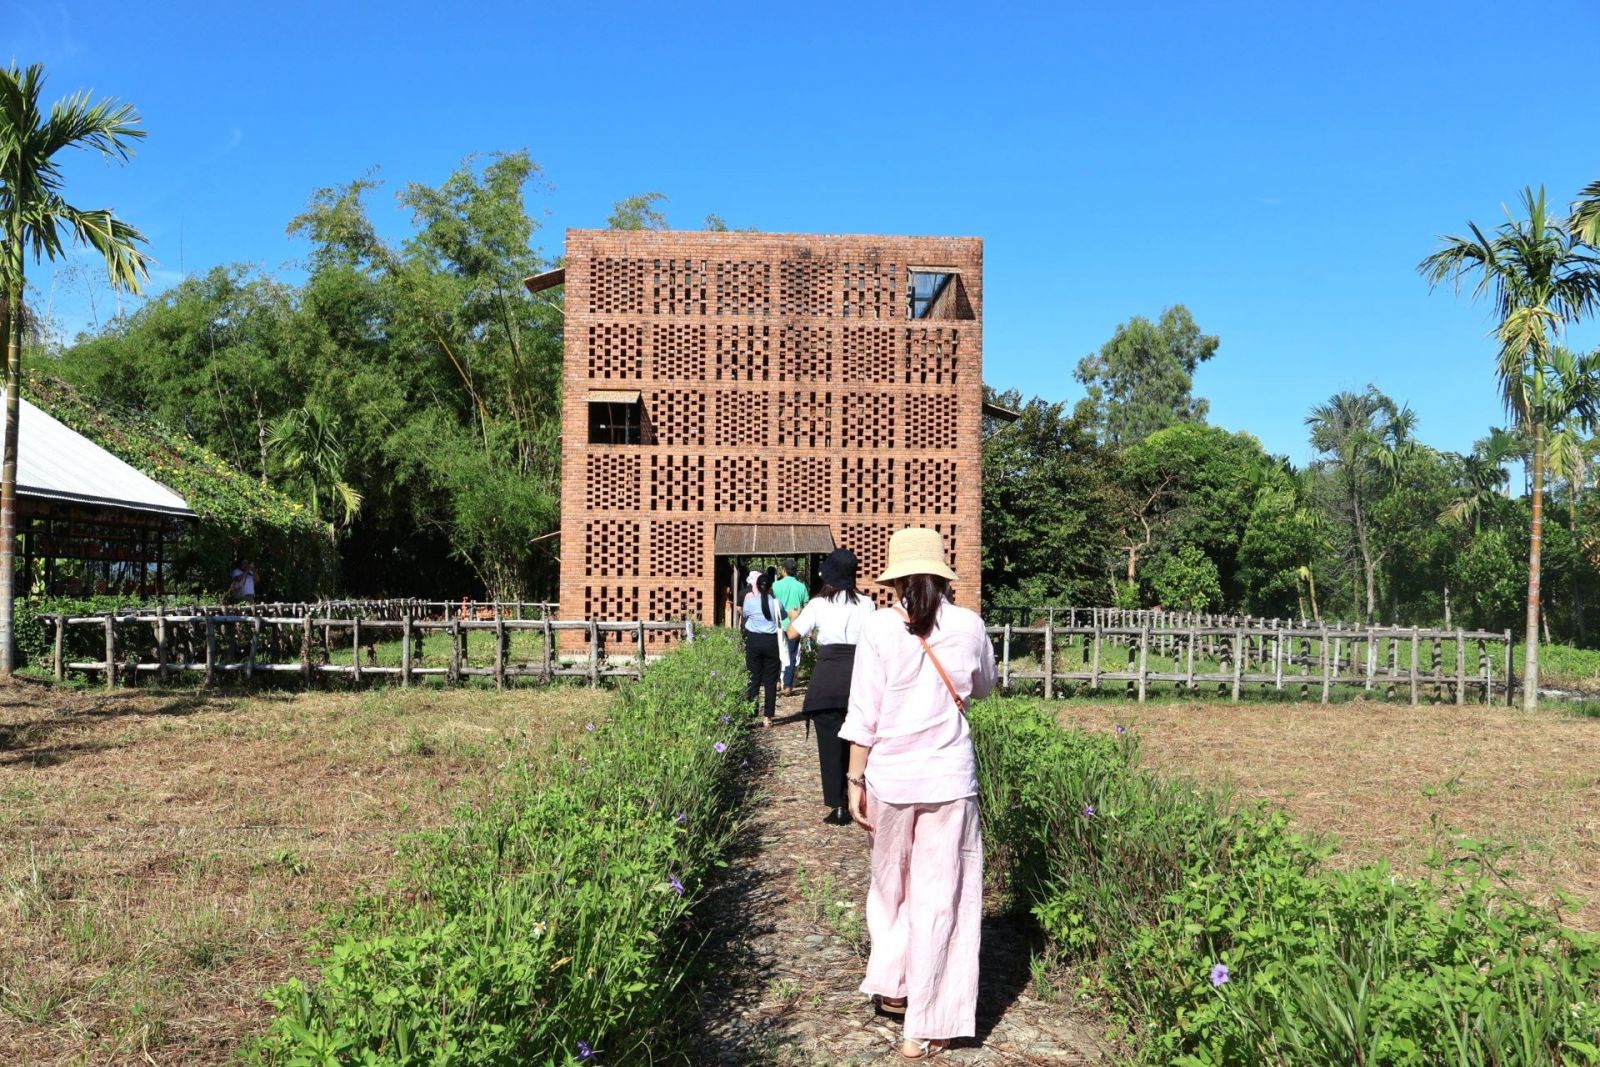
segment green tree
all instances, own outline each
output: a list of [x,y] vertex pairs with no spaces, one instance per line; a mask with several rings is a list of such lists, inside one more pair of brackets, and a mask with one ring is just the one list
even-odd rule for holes
[[1220,343],[1216,336],[1202,334],[1185,305],[1168,306],[1155,323],[1139,315],[1118,326],[1112,338],[1095,354],[1081,360],[1073,376],[1087,388],[1082,410],[1099,431],[1102,442],[1114,448],[1126,447],[1163,428],[1181,422],[1204,422],[1208,406],[1206,400],[1193,398],[1193,375],[1198,365],[1213,357]]
[[348,479],[348,463],[340,420],[319,402],[286,412],[271,424],[266,444],[280,473],[279,490],[289,490],[307,500],[314,518],[328,522],[332,531],[352,523],[361,509],[362,495]]
[[1116,490],[1109,477],[1115,461],[1096,444],[1092,430],[1079,418],[1066,416],[1063,405],[1034,399],[1023,405],[1018,393],[996,395],[990,390],[990,399],[1021,412],[1020,420],[989,433],[984,444],[983,582],[986,595],[993,604],[1032,605],[1099,602],[1106,567],[1114,551],[1105,517],[1111,513]]
[[1575,238],[1585,244],[1592,246],[1600,245],[1600,180],[1586,185],[1580,192],[1580,200],[1575,204],[1573,214],[1569,222],[1569,228]]
[[[13,64],[0,71],[0,220],[5,244],[0,250],[0,285],[6,309],[20,309],[26,289],[26,260],[30,252],[35,262],[60,257],[69,238],[86,245],[103,256],[110,283],[137,292],[148,275],[146,256],[137,247],[145,238],[107,209],[81,209],[64,201],[59,157],[69,148],[85,149],[111,159],[126,160],[131,154],[133,140],[145,136],[133,106],[110,99],[95,101],[81,91],[53,103],[47,117],[40,99],[45,76],[41,64],[23,69]],[[17,430],[19,417],[23,315],[8,313],[6,337],[4,463],[0,470],[0,674],[9,675],[14,662],[14,566],[16,543]]]
[[[612,214],[607,221],[608,228],[615,230],[668,230],[669,226],[667,217],[656,205],[666,203],[668,198],[660,192],[648,192],[617,201],[614,205]],[[713,220],[720,223],[720,219],[713,215],[707,218],[707,230],[727,229],[724,222],[720,226],[712,224]]]
[[1540,568],[1543,533],[1543,498],[1550,399],[1535,396],[1535,387],[1546,379],[1551,352],[1564,327],[1592,309],[1600,295],[1600,261],[1586,251],[1565,220],[1556,220],[1547,211],[1545,191],[1524,190],[1522,204],[1526,218],[1511,217],[1490,235],[1469,222],[1470,234],[1445,237],[1443,247],[1422,261],[1418,269],[1432,285],[1477,276],[1473,296],[1490,295],[1498,318],[1497,374],[1506,408],[1533,439],[1530,502],[1532,508],[1525,625],[1524,708],[1531,711],[1537,706],[1539,655]]
[[1195,544],[1184,544],[1176,552],[1165,557],[1154,569],[1152,585],[1161,605],[1169,610],[1204,612],[1221,602],[1222,590],[1216,564]]
[[1124,490],[1124,511],[1118,526],[1123,538],[1125,583],[1138,583],[1141,559],[1157,562],[1188,544],[1199,548],[1218,570],[1224,599],[1238,600],[1242,594],[1237,582],[1237,558],[1256,494],[1273,463],[1255,437],[1197,423],[1181,423],[1156,431],[1122,451],[1117,477]]
[[1388,487],[1407,449],[1412,416],[1371,385],[1364,393],[1342,392],[1312,410],[1306,420],[1318,468],[1328,475],[1328,505],[1349,529],[1351,550],[1355,556],[1364,593],[1363,618],[1370,624],[1376,616],[1378,551],[1374,546],[1369,513],[1375,498]]
[[1285,461],[1275,464],[1262,481],[1251,509],[1238,555],[1238,579],[1242,592],[1242,604],[1252,613],[1282,617],[1291,615],[1320,622],[1321,614],[1315,576],[1326,549],[1326,531],[1323,514],[1314,501],[1315,471],[1296,471]]

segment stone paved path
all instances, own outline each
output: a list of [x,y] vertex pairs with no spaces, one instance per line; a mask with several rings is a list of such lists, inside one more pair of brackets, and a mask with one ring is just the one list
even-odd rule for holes
[[[708,903],[713,973],[698,992],[700,1026],[706,1044],[697,1063],[805,1067],[904,1062],[892,1051],[900,1036],[898,1023],[878,1014],[858,991],[866,949],[863,910],[868,878],[865,832],[823,824],[814,738],[807,738],[803,722],[784,718],[799,711],[799,698],[785,698],[779,710],[779,727],[759,731],[759,751],[752,764],[759,791],[752,801],[752,818],[722,885]],[[934,1060],[938,1063],[1060,1065],[1099,1063],[1102,1058],[1092,1021],[1074,1016],[1069,1002],[1040,1002],[1029,980],[1030,947],[1026,933],[1004,919],[990,917],[984,925],[977,1039]]]

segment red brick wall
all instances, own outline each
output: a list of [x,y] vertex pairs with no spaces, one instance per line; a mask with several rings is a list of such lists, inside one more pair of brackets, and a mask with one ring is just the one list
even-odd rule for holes
[[[566,619],[713,618],[714,530],[717,523],[829,523],[836,542],[861,557],[864,587],[882,570],[889,534],[905,526],[937,527],[953,555],[960,603],[979,604],[983,281],[980,239],[569,230],[567,241],[560,616]],[[589,445],[586,394],[592,389],[639,389],[646,409],[643,445]],[[911,319],[909,293],[912,267],[952,268],[960,273],[960,319]]]

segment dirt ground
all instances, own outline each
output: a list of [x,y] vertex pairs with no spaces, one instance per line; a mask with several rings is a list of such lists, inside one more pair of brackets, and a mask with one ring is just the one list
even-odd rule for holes
[[1061,722],[1089,730],[1111,730],[1119,723],[1137,731],[1147,767],[1212,783],[1230,782],[1240,796],[1265,799],[1290,811],[1302,829],[1336,835],[1341,850],[1330,862],[1356,865],[1386,857],[1402,873],[1422,870],[1431,848],[1449,850],[1460,836],[1512,845],[1502,864],[1518,873],[1513,883],[1535,899],[1560,906],[1557,888],[1586,900],[1582,906],[1560,908],[1569,925],[1600,931],[1600,720],[1545,709],[1531,716],[1506,708],[1438,706],[1416,708],[1361,701],[1339,705],[1155,705],[1072,703],[1062,707]]
[[222,1064],[271,1018],[261,991],[308,969],[308,938],[326,907],[383,885],[403,868],[397,845],[408,832],[445,823],[455,806],[483,794],[511,754],[541,747],[607,711],[609,695],[577,688],[508,691],[375,689],[360,693],[265,694],[249,697],[70,690],[20,682],[0,688],[0,1040],[0,1064]]

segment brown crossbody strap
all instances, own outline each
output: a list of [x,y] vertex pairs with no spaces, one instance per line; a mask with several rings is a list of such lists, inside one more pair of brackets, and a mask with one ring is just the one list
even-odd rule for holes
[[[964,716],[967,711],[967,706],[965,701],[957,692],[949,675],[925,638],[919,635],[919,639],[928,658],[933,663],[949,693],[960,711]],[[896,610],[909,625],[909,614],[902,608],[897,607]]]

